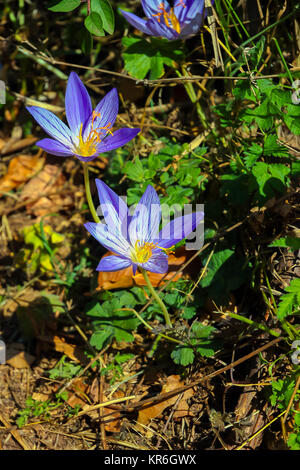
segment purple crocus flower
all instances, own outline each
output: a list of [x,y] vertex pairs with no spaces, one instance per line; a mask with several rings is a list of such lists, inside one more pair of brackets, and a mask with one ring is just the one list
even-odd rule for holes
[[132,266],[134,275],[139,267],[155,273],[165,273],[168,269],[168,250],[192,232],[204,217],[204,212],[197,212],[175,218],[159,231],[159,227],[161,219],[161,207],[158,195],[153,187],[149,185],[136,207],[132,217],[125,202],[101,180],[95,179],[102,210],[106,224],[89,222],[84,225],[94,238],[108,250],[115,254],[102,258],[96,269],[100,271],[115,271],[124,269]]
[[120,10],[122,14],[132,26],[146,34],[157,37],[163,37],[169,40],[185,39],[196,34],[199,30],[205,16],[204,0],[175,0],[171,1],[165,0],[141,0],[142,6],[148,19],[142,19],[135,15],[126,11]]
[[113,128],[118,112],[118,99],[117,90],[114,88],[100,101],[94,111],[92,108],[91,100],[87,91],[81,80],[75,72],[71,72],[68,80],[65,98],[65,105],[66,115],[69,127],[65,124],[53,113],[41,107],[32,106],[26,108],[38,123],[51,138],[45,138],[35,144],[49,153],[57,156],[66,157],[73,155],[83,162],[87,162],[92,160],[102,153],[115,149],[124,145],[135,137],[141,130],[137,128],[124,128],[114,131]]

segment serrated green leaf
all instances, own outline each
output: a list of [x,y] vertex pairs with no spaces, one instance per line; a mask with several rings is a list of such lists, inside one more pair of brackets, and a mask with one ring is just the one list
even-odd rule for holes
[[262,155],[263,151],[262,147],[258,144],[254,142],[250,147],[244,150],[244,155],[243,160],[247,169],[251,169],[254,164],[261,155]]
[[125,69],[132,76],[139,79],[143,79],[151,70],[151,79],[156,79],[161,77],[164,72],[164,65],[173,65],[173,62],[179,60],[183,55],[182,45],[178,42],[174,42],[173,40],[171,46],[169,41],[156,38],[143,39],[132,37],[130,38],[126,37],[121,40],[126,49],[123,53],[123,57],[125,65]]
[[248,79],[250,80],[238,80],[233,90],[233,94],[235,98],[241,100],[245,99],[250,100],[256,102],[260,97],[258,90],[257,90],[250,86],[251,85],[250,78]]
[[57,12],[67,12],[72,11],[78,7],[81,3],[81,0],[62,0],[57,3],[57,4],[53,6],[48,8],[50,11]]
[[193,363],[194,359],[195,356],[192,347],[178,346],[171,352],[171,357],[175,363],[184,366],[186,366]]
[[291,169],[291,175],[295,176],[299,176],[300,174],[300,161],[294,161],[296,162],[292,162]]
[[189,307],[184,307],[183,311],[182,309],[182,315],[181,313],[182,318],[187,319],[187,320],[191,319],[196,315],[197,311],[196,307],[192,306],[187,306]]
[[272,134],[267,136],[265,141],[264,144],[263,152],[265,156],[281,157],[285,157],[289,156],[289,153],[287,148],[278,142],[278,138],[276,134]]
[[290,285],[285,288],[286,293],[281,296],[276,313],[278,318],[282,320],[286,317],[292,314],[293,311],[299,309],[300,305],[300,279],[295,279],[291,281]]
[[278,87],[272,80],[268,79],[259,79],[261,80],[257,80],[257,86],[261,93],[268,97],[271,96],[271,95],[273,91],[274,90],[278,89]]
[[284,121],[292,133],[296,135],[300,135],[300,106],[291,104],[287,106],[287,111],[285,115],[284,113]]
[[278,247],[291,248],[293,252],[299,249],[300,249],[300,239],[298,238],[287,236],[288,237],[283,237],[273,241],[272,243],[267,246],[272,247]]
[[206,325],[201,324],[203,323],[196,322],[194,323],[193,324],[191,330],[192,332],[194,337],[199,339],[200,338],[209,338],[212,332],[216,330],[214,327]]
[[139,79],[144,79],[150,70],[151,66],[151,58],[148,54],[149,50],[149,45],[144,39],[123,37],[122,40],[122,44],[127,48],[123,53],[123,57],[125,65],[125,70],[132,76]]
[[103,25],[102,20],[99,14],[95,12],[91,12],[90,15],[85,18],[84,22],[85,26],[90,33],[96,36],[104,36],[105,34],[103,29]]
[[[268,99],[265,99],[260,105],[253,109],[246,109],[241,112],[239,117],[245,122],[251,123],[255,121],[262,131],[266,131],[270,129],[273,125],[275,117],[278,117],[278,109],[276,109]],[[262,81],[264,80],[259,80]]]
[[129,178],[134,181],[141,182],[144,180],[144,168],[142,162],[138,159],[140,158],[136,158],[135,162],[128,162],[124,165],[123,171],[128,177]]
[[259,194],[265,198],[269,199],[278,193],[283,193],[285,190],[288,183],[287,175],[289,175],[290,171],[289,167],[283,164],[268,164],[264,162],[257,162],[252,169],[253,176],[254,176],[259,189]]
[[100,330],[93,333],[90,339],[90,344],[98,350],[101,350],[104,346],[106,344],[112,339],[114,335],[114,331],[112,327],[107,327],[104,329]]
[[280,108],[284,107],[291,103],[291,92],[286,90],[283,90],[277,87],[273,89],[272,90],[270,97],[271,101],[277,105]]

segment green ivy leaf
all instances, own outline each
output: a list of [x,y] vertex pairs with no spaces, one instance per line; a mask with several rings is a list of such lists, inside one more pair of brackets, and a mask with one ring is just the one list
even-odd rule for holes
[[100,17],[102,21],[102,27],[99,29],[103,29],[102,28],[110,34],[113,34],[115,26],[115,24],[114,13],[110,3],[108,0],[91,0],[91,12],[93,12],[97,13]]
[[[248,279],[249,271],[249,267],[246,260],[243,256],[237,255],[232,249],[226,249],[214,253],[208,265],[206,276],[201,281],[200,285],[208,290],[208,296],[214,299],[218,302],[222,302],[228,300],[228,293],[236,289]],[[205,255],[201,261],[205,264],[209,255]]]
[[57,12],[67,12],[72,11],[78,7],[81,3],[81,0],[61,0],[60,2],[53,6],[48,8],[50,11]]
[[105,34],[103,29],[103,25],[102,20],[99,14],[95,12],[91,12],[89,16],[86,17],[84,22],[85,26],[90,33],[96,36],[104,36]]

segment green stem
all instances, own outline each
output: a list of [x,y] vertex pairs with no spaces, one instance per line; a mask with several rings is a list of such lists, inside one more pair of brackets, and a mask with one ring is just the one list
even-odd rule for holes
[[157,302],[161,308],[164,316],[165,320],[167,326],[172,328],[172,324],[166,307],[163,302],[159,296],[156,292],[152,285],[147,272],[145,269],[141,268],[141,271],[145,279],[147,285],[153,297]]
[[293,82],[293,78],[288,66],[286,62],[280,47],[276,38],[273,37],[273,42],[274,40],[277,49],[282,61],[283,65],[288,76],[292,85]]
[[241,315],[229,312],[226,312],[225,314],[233,318],[241,321],[250,325],[254,327],[262,330],[269,333],[269,334],[279,338],[280,334],[274,330],[270,329],[267,327],[261,324],[242,316]]
[[[186,81],[188,82],[183,82],[183,86],[184,86],[189,97],[192,103],[195,104],[197,112],[198,115],[204,128],[207,129],[208,125],[207,124],[205,115],[198,100],[197,101],[197,96],[193,86],[192,82]],[[182,73],[178,70],[176,70],[177,75],[180,77],[189,77],[189,76],[185,69],[182,66]]]
[[96,211],[95,206],[94,206],[91,194],[89,178],[89,174],[88,165],[87,163],[83,163],[84,175],[85,191],[86,189],[86,196],[89,208],[93,218],[96,223],[101,223]]

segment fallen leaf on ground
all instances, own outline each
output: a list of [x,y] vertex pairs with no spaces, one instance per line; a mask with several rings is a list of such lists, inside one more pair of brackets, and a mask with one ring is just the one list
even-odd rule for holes
[[23,139],[11,139],[7,141],[2,141],[4,140],[0,139],[0,154],[2,155],[6,155],[6,154],[18,152],[26,147],[31,147],[38,139],[37,137],[29,136]]
[[[178,394],[172,397],[154,405],[143,409],[139,411],[137,422],[142,425],[146,426],[153,419],[161,415],[164,410],[168,407],[174,404],[178,398]],[[174,417],[180,417],[188,415],[188,405],[186,401],[189,398],[193,395],[192,389],[185,391],[179,402],[174,413]],[[180,375],[172,375],[167,378],[165,385],[164,383],[161,393],[165,393],[170,392],[179,388],[185,384],[180,380]]]
[[71,344],[62,337],[56,335],[51,336],[38,336],[38,339],[42,342],[50,344],[54,349],[54,350],[62,353],[74,361],[79,362],[85,362],[86,360],[84,353],[77,345]]
[[0,196],[2,195],[1,193],[5,193],[13,189],[18,187],[26,182],[39,171],[40,171],[42,167],[45,159],[41,157],[41,152],[38,152],[35,156],[24,155],[20,155],[14,158],[10,161],[6,175],[0,179]]
[[[98,277],[98,285],[97,290],[107,290],[121,288],[129,288],[135,285],[142,286],[146,286],[145,280],[142,274],[138,272],[133,278],[132,266],[123,270],[111,272],[99,272]],[[169,254],[169,269],[167,273],[163,274],[148,272],[149,277],[151,282],[154,287],[158,287],[171,278],[181,267],[193,253],[192,251],[188,251],[183,247],[181,247],[176,250],[174,254]],[[175,281],[182,277],[188,277],[191,273],[190,269],[178,273],[173,280]],[[113,254],[112,252],[108,252],[102,257],[105,257]]]
[[47,164],[39,174],[28,182],[24,187],[21,193],[20,199],[24,200],[28,199],[34,202],[29,201],[26,207],[27,210],[33,213],[37,216],[42,216],[47,214],[50,212],[56,212],[63,207],[69,207],[73,202],[73,201],[70,195],[64,193],[62,190],[66,180],[61,171],[61,168],[56,165]]
[[87,394],[88,385],[84,382],[82,378],[78,377],[73,380],[71,385],[68,389],[69,396],[67,401],[68,405],[72,407],[73,408],[77,405],[81,405],[81,408],[82,407],[86,406],[87,402],[87,397],[86,392]]
[[8,364],[14,368],[21,369],[26,368],[30,368],[35,359],[35,357],[25,351],[25,348],[23,344],[19,343],[12,343],[7,346],[6,353],[6,363]]
[[[120,432],[121,424],[121,413],[117,412],[116,412],[110,408],[103,407],[103,416],[108,414],[108,415],[114,411],[114,414],[111,415],[104,418],[104,427],[106,432],[111,432],[113,433]],[[104,402],[124,397],[124,393],[120,390],[115,391],[112,396],[108,400],[104,395],[103,398]]]
[[[103,419],[104,423],[105,431],[110,432],[119,432],[120,430],[121,424],[120,420],[121,414],[109,408],[102,408],[91,412],[90,416],[96,419],[103,416],[113,414],[104,418]],[[95,378],[91,386],[89,396],[96,406],[99,402],[100,397],[99,384],[99,378]],[[108,398],[103,394],[102,398],[104,402],[119,398],[123,398],[125,393],[121,390],[117,390]]]

